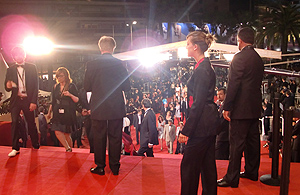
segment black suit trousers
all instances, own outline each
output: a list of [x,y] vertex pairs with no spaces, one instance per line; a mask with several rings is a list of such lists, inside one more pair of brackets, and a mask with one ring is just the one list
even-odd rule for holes
[[94,153],[94,138],[91,128],[92,123],[91,120],[90,116],[86,116],[85,118],[84,116],[84,126],[86,130],[87,136],[89,142],[90,148],[90,153]]
[[242,120],[235,119],[231,119],[230,124],[229,130],[230,136],[230,152],[229,163],[227,173],[224,178],[228,182],[232,185],[239,185],[239,178],[241,166],[241,160],[243,151],[244,151],[245,163],[245,173],[250,177],[254,178],[258,178],[258,173],[260,162],[260,142],[259,123],[259,119],[240,119]]
[[150,149],[147,145],[147,147],[140,147],[140,148],[137,153],[139,157],[140,156],[145,156],[144,153],[146,153],[146,156],[149,157],[154,157],[153,151],[153,147],[151,148]]
[[92,120],[92,130],[94,137],[94,155],[95,163],[98,167],[103,168],[106,166],[106,145],[108,139],[108,147],[109,165],[111,170],[115,172],[119,170],[120,164],[121,149],[122,141],[122,133],[123,119],[121,118],[122,119],[106,120]]
[[181,195],[198,195],[198,188],[200,175],[201,173],[202,189],[202,195],[217,195],[217,175],[215,157],[215,136],[208,136],[210,137],[194,138],[189,139],[185,148],[183,158],[181,164]]
[[34,112],[29,110],[30,103],[28,99],[26,98],[22,100],[21,100],[18,96],[15,104],[11,109],[11,117],[12,121],[11,125],[12,145],[12,149],[19,151],[20,147],[19,146],[18,141],[20,137],[20,134],[17,128],[18,128],[18,119],[20,115],[20,111],[22,110],[24,114],[24,116],[28,126],[28,134],[30,135],[32,144],[33,147],[38,148],[39,144],[38,139],[39,141],[37,129],[35,121]]
[[136,139],[138,145],[139,143],[139,133],[141,129],[141,124],[138,124],[136,128]]

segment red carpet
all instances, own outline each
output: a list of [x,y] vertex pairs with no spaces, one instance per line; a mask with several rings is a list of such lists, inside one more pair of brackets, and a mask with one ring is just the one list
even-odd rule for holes
[[[94,166],[94,158],[93,154],[89,154],[89,145],[86,138],[83,142],[83,148],[74,148],[72,153],[66,153],[63,147],[42,147],[38,150],[27,148],[21,148],[21,153],[17,156],[13,158],[8,158],[7,155],[11,150],[11,146],[0,146],[0,192],[2,195],[35,194],[42,195],[79,194],[89,194],[142,195],[153,195],[168,194],[173,195],[180,194],[180,166],[182,155],[168,154],[165,142],[163,145],[163,151],[160,151],[160,146],[154,146],[154,152],[155,158],[149,158],[133,156],[122,156],[121,161],[120,176],[113,176],[108,166],[106,169],[106,175],[102,176],[91,174],[89,169]],[[223,195],[238,195],[245,194],[266,195],[279,194],[279,187],[268,186],[258,181],[257,182],[241,178],[239,188],[218,188],[218,194]],[[289,195],[294,195],[299,194],[300,176],[300,163],[291,163]],[[261,163],[259,175],[271,174],[271,159],[268,158],[268,150],[262,147]],[[223,177],[227,169],[228,161],[217,161],[218,178]],[[131,134],[133,138],[133,143],[136,144],[135,137],[135,131],[131,127]],[[0,136],[2,141],[8,141],[2,139],[4,134]],[[176,148],[176,143],[174,143],[174,151]]]
[[[101,176],[92,174],[88,171],[94,165],[93,158],[93,154],[89,154],[87,149],[76,149],[71,153],[66,153],[63,148],[47,147],[43,147],[39,150],[27,148],[22,148],[20,154],[16,157],[8,159],[7,154],[11,151],[11,147],[0,146],[0,193],[4,195],[29,194],[52,194],[56,195],[61,194],[117,194],[132,194],[136,195],[145,194],[169,194],[171,195],[180,193],[180,171],[179,169],[182,155],[159,154],[155,154],[155,158],[150,158],[131,156],[122,156],[121,161],[120,176],[113,176],[107,166],[106,170],[106,176]],[[279,194],[279,187],[274,187],[265,185],[258,181],[256,182],[245,179],[241,179],[239,188],[218,188],[218,194],[228,194],[232,195],[249,194],[262,195]],[[300,174],[300,164],[291,163],[291,174],[289,194],[294,195],[299,194]],[[260,175],[270,174],[271,162],[266,153],[268,149],[263,149],[260,171]],[[217,161],[218,174],[219,178],[225,174],[228,162],[226,161]]]

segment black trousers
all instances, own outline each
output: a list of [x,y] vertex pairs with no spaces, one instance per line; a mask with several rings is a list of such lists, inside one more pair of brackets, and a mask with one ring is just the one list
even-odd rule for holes
[[138,124],[138,125],[136,129],[136,141],[138,145],[139,143],[139,133],[141,129],[141,124]]
[[182,114],[181,121],[184,121],[184,118],[187,119],[187,111],[183,111],[181,112]]
[[120,164],[121,149],[122,141],[122,133],[123,119],[121,118],[122,119],[108,120],[92,120],[92,131],[94,135],[94,157],[95,163],[98,167],[103,168],[106,166],[106,145],[108,139],[108,147],[109,165],[111,170],[115,172],[119,170]]
[[32,145],[35,149],[39,147],[39,141],[37,129],[35,121],[34,112],[29,110],[30,103],[28,99],[26,98],[25,97],[22,101],[20,98],[17,98],[17,101],[14,107],[11,108],[11,117],[12,121],[11,125],[12,145],[12,149],[19,151],[20,147],[18,143],[19,137],[18,124],[18,120],[20,113],[21,109],[23,111],[25,119],[27,123],[28,129],[28,134],[30,135],[31,139]]
[[217,195],[217,175],[215,157],[215,136],[208,136],[210,137],[196,138],[190,138],[187,143],[181,164],[181,195],[197,195],[200,175],[201,173],[202,189],[202,195]]
[[87,136],[89,142],[90,148],[90,153],[94,153],[94,138],[93,133],[91,129],[92,123],[90,116],[86,116],[85,118],[84,116],[83,125],[84,126],[86,130]]
[[228,160],[229,158],[229,141],[216,141],[216,145],[215,150],[216,148],[215,154],[216,160]]
[[229,124],[230,144],[230,152],[229,163],[227,173],[224,177],[224,181],[225,180],[232,185],[239,185],[239,178],[241,166],[241,160],[243,151],[244,151],[245,163],[245,172],[249,177],[258,178],[258,173],[260,162],[260,142],[259,123],[259,119],[248,119],[238,120],[232,119]]
[[145,156],[144,153],[146,153],[146,156],[149,157],[154,157],[153,151],[153,147],[151,148],[150,149],[147,145],[147,147],[140,147],[140,148],[137,153],[139,156]]

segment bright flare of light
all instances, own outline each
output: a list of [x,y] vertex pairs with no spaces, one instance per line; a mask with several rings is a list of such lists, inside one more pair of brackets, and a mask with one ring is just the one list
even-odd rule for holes
[[187,49],[185,47],[181,47],[179,48],[178,49],[178,56],[180,59],[185,58],[189,58],[188,55]]
[[144,49],[146,50],[142,50],[138,55],[138,58],[141,64],[146,67],[151,67],[158,63],[159,62],[161,62],[165,60],[169,60],[169,53],[159,53],[154,51],[150,49]]
[[133,25],[137,24],[137,21],[133,21],[132,23]]
[[226,61],[231,62],[234,56],[234,54],[223,54],[223,55],[226,60]]
[[44,37],[28,37],[24,39],[23,45],[27,53],[34,55],[43,55],[51,53],[52,49],[53,51],[54,44],[48,39]]

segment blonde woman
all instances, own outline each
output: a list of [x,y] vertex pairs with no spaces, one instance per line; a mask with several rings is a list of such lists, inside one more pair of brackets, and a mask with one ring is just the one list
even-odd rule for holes
[[71,149],[72,144],[71,133],[76,130],[75,124],[76,126],[76,103],[79,101],[77,88],[75,84],[72,83],[72,79],[70,77],[69,71],[64,67],[59,67],[56,72],[56,79],[57,83],[56,83],[52,92],[52,102],[51,109],[49,109],[49,116],[53,110],[53,122],[51,130],[54,131],[56,136],[60,142],[65,148],[67,152],[72,152],[72,147]]

